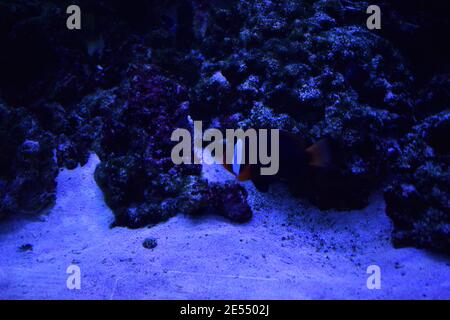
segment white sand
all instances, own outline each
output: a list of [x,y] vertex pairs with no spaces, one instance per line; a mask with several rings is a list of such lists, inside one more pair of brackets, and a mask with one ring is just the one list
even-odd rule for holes
[[[384,212],[384,204],[381,195],[374,196],[369,207],[364,210],[351,212],[322,212],[302,201],[291,198],[282,186],[274,187],[269,194],[259,194],[251,184],[246,185],[255,216],[248,224],[236,225],[215,216],[194,219],[180,215],[157,227],[132,230],[121,228],[109,229],[114,216],[104,203],[102,194],[92,176],[98,160],[94,155],[86,166],[72,171],[63,170],[58,178],[57,203],[49,213],[33,220],[19,220],[0,223],[0,299],[261,299],[444,299],[450,299],[450,259],[414,249],[394,249],[390,243],[390,223]],[[81,290],[69,290],[66,286],[66,269],[72,262],[81,268]],[[381,290],[368,290],[366,268],[372,264],[381,266]],[[219,168],[209,166],[204,174],[211,179],[232,178]],[[158,238],[158,246],[152,250],[144,249],[141,242],[149,236]],[[33,244],[33,251],[22,252],[17,250],[22,244]]]

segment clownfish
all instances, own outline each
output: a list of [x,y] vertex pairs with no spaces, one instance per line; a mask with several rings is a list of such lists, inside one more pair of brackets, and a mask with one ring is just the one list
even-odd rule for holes
[[[260,170],[263,166],[259,161],[255,164],[250,164],[244,161],[239,161],[242,157],[242,153],[248,154],[248,146],[243,143],[242,140],[237,140],[234,145],[233,161],[231,165],[226,163],[226,151],[224,151],[224,157],[223,166],[230,172],[240,181],[246,181],[251,180],[259,192],[264,192],[268,191],[269,185],[276,181],[286,181],[294,184],[301,183],[308,171],[320,168],[326,169],[331,167],[332,163],[331,158],[331,149],[328,139],[323,139],[312,145],[308,145],[301,137],[283,130],[279,130],[279,167],[278,172],[274,175],[262,175]],[[268,153],[272,152],[269,140],[268,145]]]

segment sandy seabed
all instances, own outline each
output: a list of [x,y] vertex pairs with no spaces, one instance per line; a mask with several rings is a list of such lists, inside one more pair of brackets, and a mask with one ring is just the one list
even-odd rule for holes
[[[450,299],[450,258],[411,248],[395,250],[390,243],[391,224],[384,212],[384,202],[381,194],[375,194],[365,210],[347,212],[321,211],[303,200],[292,198],[283,186],[274,186],[268,194],[259,194],[250,183],[246,185],[254,216],[248,224],[235,224],[213,215],[196,218],[180,215],[158,226],[136,230],[109,227],[113,220],[113,214],[103,201],[103,195],[94,180],[93,173],[99,160],[94,154],[87,165],[72,171],[64,170],[59,174],[56,205],[46,214],[33,218],[1,222],[0,227],[0,299]],[[66,285],[68,275],[65,270],[72,264],[79,265],[81,272],[81,290],[69,290]],[[369,265],[378,265],[381,269],[381,290],[368,290],[366,283],[369,276],[366,272]],[[211,180],[232,179],[221,167],[210,166],[204,169],[204,175]],[[148,237],[155,237],[159,244],[152,251],[143,247],[141,242]],[[24,244],[32,244],[32,250],[26,251],[18,249]]]

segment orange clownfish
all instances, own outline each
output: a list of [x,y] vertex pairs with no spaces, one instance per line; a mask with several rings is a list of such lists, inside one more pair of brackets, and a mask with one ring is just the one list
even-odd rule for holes
[[[308,146],[302,138],[286,131],[279,130],[279,167],[278,172],[274,175],[261,175],[261,168],[266,166],[261,164],[258,159],[257,164],[248,164],[248,160],[241,163],[235,159],[240,158],[245,147],[245,154],[248,154],[248,144],[243,145],[242,140],[238,140],[234,145],[234,160],[232,164],[226,164],[226,147],[224,153],[224,167],[235,176],[240,181],[246,181],[251,180],[257,189],[263,192],[267,191],[271,183],[279,180],[294,183],[300,183],[307,172],[316,168],[327,168],[331,167],[331,153],[329,143],[326,139],[321,140],[313,145]],[[268,141],[268,154],[272,153],[270,145],[270,141]]]

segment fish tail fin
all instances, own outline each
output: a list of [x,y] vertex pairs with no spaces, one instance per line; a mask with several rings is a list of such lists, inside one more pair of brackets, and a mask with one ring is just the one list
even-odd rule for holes
[[310,160],[309,165],[319,167],[330,167],[332,164],[331,149],[329,141],[327,139],[323,139],[306,149],[306,153],[310,155]]

